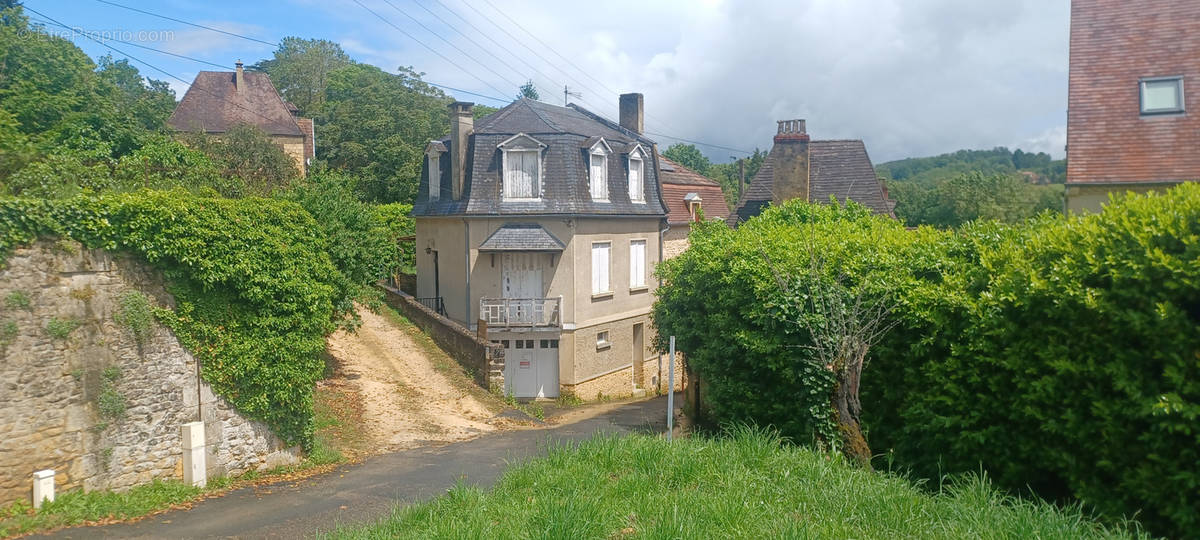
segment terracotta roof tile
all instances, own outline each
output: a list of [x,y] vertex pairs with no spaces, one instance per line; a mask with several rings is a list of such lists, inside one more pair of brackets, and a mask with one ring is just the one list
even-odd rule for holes
[[168,121],[169,126],[178,131],[214,133],[225,133],[238,124],[252,124],[270,135],[300,136],[304,134],[286,105],[265,73],[248,71],[244,72],[245,89],[237,89],[235,83],[235,72],[200,71]]

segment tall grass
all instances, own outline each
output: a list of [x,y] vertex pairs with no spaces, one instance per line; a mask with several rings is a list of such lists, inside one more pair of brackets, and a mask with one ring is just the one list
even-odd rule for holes
[[950,484],[938,494],[927,494],[901,477],[853,468],[836,456],[785,445],[772,433],[743,427],[722,438],[694,438],[670,442],[651,436],[599,437],[575,447],[556,447],[546,457],[511,468],[489,492],[462,483],[433,501],[395,510],[392,516],[374,525],[337,530],[331,538],[692,538],[980,538],[1099,538],[1132,536],[1131,531],[1094,522],[1074,508],[1062,509],[1046,504],[1007,497],[992,489],[985,478],[967,478]]

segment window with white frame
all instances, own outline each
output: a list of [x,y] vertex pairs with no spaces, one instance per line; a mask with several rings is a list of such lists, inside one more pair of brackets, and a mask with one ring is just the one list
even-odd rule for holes
[[592,294],[602,294],[611,292],[610,268],[611,242],[598,242],[592,244]]
[[608,185],[607,154],[602,148],[598,149],[594,148],[590,154],[590,167],[589,182],[591,199],[599,201],[609,201]]
[[630,289],[646,287],[646,240],[632,240],[630,244]]
[[435,201],[440,199],[441,180],[440,161],[440,154],[436,152],[430,152],[427,157],[428,163],[428,200]]
[[1184,102],[1183,80],[1181,76],[1145,78],[1139,81],[1140,112],[1144,115],[1182,113],[1185,109]]
[[504,199],[535,199],[540,198],[540,152],[536,150],[506,150],[504,154]]
[[635,144],[634,148],[628,153],[628,188],[630,200],[637,203],[645,202],[644,169],[644,164],[646,155],[641,146]]
[[610,336],[609,331],[602,331],[597,333],[596,342],[596,347],[598,350],[607,348],[611,346]]

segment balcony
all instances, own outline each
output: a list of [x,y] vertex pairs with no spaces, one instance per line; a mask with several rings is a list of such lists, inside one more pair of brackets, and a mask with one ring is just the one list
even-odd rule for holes
[[490,328],[521,327],[535,328],[540,327],[561,327],[561,310],[562,296],[555,298],[480,298],[480,319],[484,320]]

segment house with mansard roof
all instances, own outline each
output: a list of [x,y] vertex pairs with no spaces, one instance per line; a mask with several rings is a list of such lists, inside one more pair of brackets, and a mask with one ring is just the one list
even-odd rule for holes
[[828,203],[831,196],[842,202],[852,200],[869,208],[878,214],[894,217],[895,202],[889,199],[886,185],[876,175],[863,140],[811,140],[806,131],[805,119],[779,121],[772,148],[728,219],[731,226],[756,216],[768,205],[799,198],[812,202]]
[[282,98],[266,73],[245,71],[239,60],[233,72],[200,71],[168,120],[167,125],[176,132],[203,133],[219,137],[237,125],[244,124],[254,126],[261,130],[293,159],[300,173],[305,174],[311,161],[315,156],[315,137],[313,119],[299,117],[297,108]]
[[635,394],[661,383],[662,358],[651,348],[653,333],[649,317],[655,285],[651,270],[662,258],[662,237],[667,221],[656,145],[643,134],[643,99],[640,93],[620,96],[620,122],[614,122],[573,104],[564,108],[523,98],[476,122],[472,103],[456,102],[450,105],[450,136],[427,144],[418,193],[412,213],[416,223],[417,297],[453,320],[478,332],[484,326],[487,338],[505,348],[505,393],[520,398],[553,398],[565,391],[586,399]]

